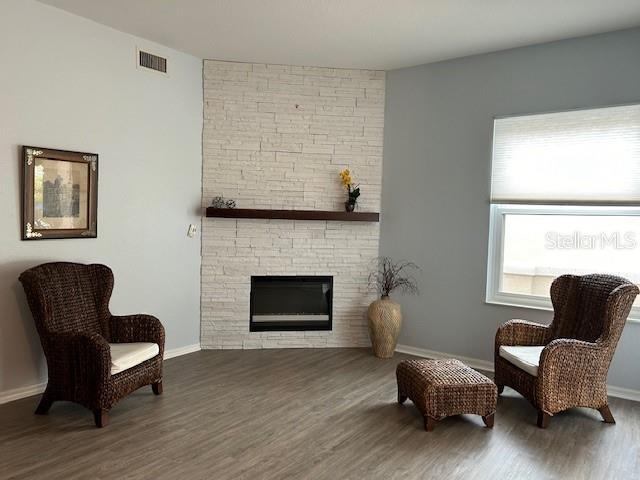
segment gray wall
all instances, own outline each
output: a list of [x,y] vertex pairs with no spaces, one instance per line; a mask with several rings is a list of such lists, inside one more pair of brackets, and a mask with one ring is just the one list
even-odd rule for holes
[[[516,49],[392,71],[387,74],[383,178],[383,213],[381,235],[381,254],[413,260],[423,267],[420,297],[401,299],[406,319],[400,340],[402,344],[488,360],[492,359],[493,338],[498,325],[511,318],[522,318],[549,323],[552,313],[540,311],[484,304],[485,295],[489,217],[489,188],[493,116],[560,110],[640,101],[640,28],[624,31]],[[640,363],[640,323],[627,323],[608,379],[611,385],[640,390],[638,367]]]
[[[27,388],[45,380],[46,376],[41,350],[18,278],[20,272],[41,262],[59,260],[110,264],[115,274],[115,286],[110,309],[116,314],[147,312],[157,315],[166,327],[168,349],[199,343],[199,291],[200,239],[186,237],[188,223],[200,224],[202,96],[202,64],[197,58],[173,51],[44,5],[26,0],[0,0],[0,249],[0,401],[18,389]],[[98,239],[49,240],[26,242],[20,240],[20,148],[22,144],[100,153]],[[136,46],[169,56],[169,78],[136,68]]]

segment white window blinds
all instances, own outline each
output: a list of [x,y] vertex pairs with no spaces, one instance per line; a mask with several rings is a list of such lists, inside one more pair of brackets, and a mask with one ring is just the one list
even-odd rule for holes
[[492,203],[521,203],[544,204],[640,205],[640,105],[632,105],[545,114],[541,114],[495,119],[492,167],[491,198]]

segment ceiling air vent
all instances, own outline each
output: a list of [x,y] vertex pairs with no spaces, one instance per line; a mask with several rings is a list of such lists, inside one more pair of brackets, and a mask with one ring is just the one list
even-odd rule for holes
[[166,74],[167,72],[167,59],[138,49],[138,54],[139,66],[142,67]]

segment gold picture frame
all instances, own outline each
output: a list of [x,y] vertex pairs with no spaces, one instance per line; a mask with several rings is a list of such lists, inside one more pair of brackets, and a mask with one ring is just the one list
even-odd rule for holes
[[65,238],[97,238],[97,217],[98,155],[93,153],[76,152],[37,147],[23,146],[23,174],[22,189],[23,195],[22,240],[58,239]]

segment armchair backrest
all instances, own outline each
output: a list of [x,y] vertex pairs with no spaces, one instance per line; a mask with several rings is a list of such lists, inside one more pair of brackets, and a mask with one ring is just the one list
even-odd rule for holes
[[67,333],[97,333],[109,339],[109,311],[108,306],[113,287],[113,274],[109,267],[97,264],[88,265],[64,262],[54,262],[40,265],[23,272],[18,279],[22,284],[40,336],[44,346],[48,334]]
[[635,298],[639,292],[638,288],[627,279],[610,275],[596,274],[582,276],[572,275],[563,275],[555,279],[551,287],[551,297],[554,309],[554,318],[550,328],[550,340],[561,338],[570,338],[589,342],[608,341],[614,348],[619,338]]

